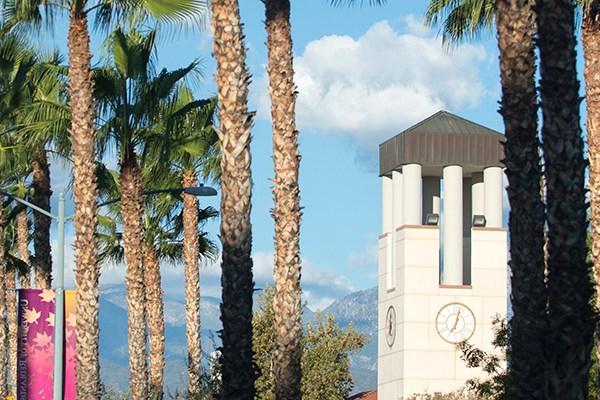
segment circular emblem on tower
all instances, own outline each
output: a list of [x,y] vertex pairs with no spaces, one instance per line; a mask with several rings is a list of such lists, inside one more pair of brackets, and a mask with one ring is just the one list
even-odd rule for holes
[[390,306],[387,311],[385,329],[386,341],[389,347],[392,347],[395,341],[396,333],[396,314],[394,306]]

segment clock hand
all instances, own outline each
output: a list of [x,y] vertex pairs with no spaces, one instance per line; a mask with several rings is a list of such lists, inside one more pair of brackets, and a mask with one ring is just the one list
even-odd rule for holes
[[461,310],[459,309],[456,315],[456,318],[453,325],[451,329],[451,333],[452,331],[453,333],[456,328],[460,317],[460,314]]

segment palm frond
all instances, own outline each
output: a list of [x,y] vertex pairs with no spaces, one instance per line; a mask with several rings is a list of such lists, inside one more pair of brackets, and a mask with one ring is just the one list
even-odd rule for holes
[[124,260],[124,249],[122,237],[122,233],[118,230],[118,226],[116,222],[112,217],[105,215],[98,215],[98,231],[99,247],[98,256],[100,264],[122,264]]
[[424,24],[429,27],[434,27],[440,25],[447,17],[450,12],[459,5],[461,0],[430,0],[425,13],[424,18]]
[[100,0],[92,7],[95,14],[95,27],[100,30],[107,31],[111,30],[118,26],[124,27],[128,30],[146,26],[152,26],[156,29],[169,31],[175,33],[187,28],[194,29],[202,29],[206,24],[206,18],[208,11],[208,3],[204,0],[171,0],[167,1],[157,0]]
[[424,19],[425,24],[430,27],[439,26],[443,41],[446,45],[454,45],[466,40],[472,40],[478,38],[482,33],[491,31],[494,25],[494,0],[431,0],[426,11]]

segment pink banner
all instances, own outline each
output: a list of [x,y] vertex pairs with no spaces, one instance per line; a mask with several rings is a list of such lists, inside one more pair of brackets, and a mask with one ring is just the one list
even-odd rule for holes
[[[53,400],[53,372],[54,338],[55,291],[51,290],[39,289],[19,289],[19,320],[18,349],[17,394],[18,400]],[[65,373],[64,400],[75,400],[75,366],[76,362],[75,347],[75,325],[74,296],[71,292],[66,296],[65,313]]]
[[77,359],[76,348],[76,292],[73,290],[65,291],[65,359],[64,382],[64,400],[76,400],[76,363]]

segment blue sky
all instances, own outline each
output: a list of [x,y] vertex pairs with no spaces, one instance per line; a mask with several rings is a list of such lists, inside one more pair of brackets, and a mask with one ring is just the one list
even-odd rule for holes
[[[300,176],[302,204],[304,208],[301,237],[305,299],[312,308],[323,308],[333,300],[351,291],[376,286],[376,244],[380,229],[380,183],[377,174],[377,147],[380,142],[442,108],[501,131],[502,121],[496,110],[500,93],[496,45],[491,35],[484,35],[480,41],[449,50],[444,48],[436,33],[423,28],[422,19],[426,1],[397,2],[379,7],[332,8],[323,0],[293,1],[292,17],[296,75],[299,92],[298,105],[298,122],[302,160]],[[271,179],[273,175],[269,105],[264,67],[266,59],[263,3],[258,0],[241,0],[248,51],[248,64],[253,77],[250,108],[257,111],[252,144],[254,189],[252,218],[254,239],[253,246],[257,287],[262,287],[269,281],[272,267],[273,225],[269,211],[272,206]],[[212,77],[214,73],[210,32],[206,31],[162,40],[158,50],[159,64],[167,68],[181,67],[195,58],[203,59],[205,81],[198,90],[198,95],[209,96],[215,93]],[[219,295],[218,265],[206,265],[203,270],[203,294]],[[167,294],[177,295],[182,287],[181,268],[164,268],[164,278]],[[68,180],[68,168],[54,161],[54,192],[58,193]],[[104,271],[102,281],[113,283],[123,280],[122,267]],[[64,23],[56,28],[53,44],[65,51],[66,27]],[[207,227],[216,240],[218,221]],[[218,208],[218,197],[202,201]],[[102,38],[95,34],[92,46],[96,49]],[[72,269],[72,251],[68,256]]]

